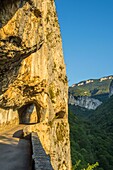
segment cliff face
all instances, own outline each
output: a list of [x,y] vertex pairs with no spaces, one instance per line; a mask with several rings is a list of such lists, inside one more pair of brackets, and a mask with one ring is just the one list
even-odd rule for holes
[[109,92],[109,96],[110,98],[113,94],[113,80],[110,85]]
[[97,99],[96,99],[89,97],[85,96],[77,97],[75,98],[74,96],[70,95],[69,96],[69,104],[73,105],[78,106],[89,109],[90,111],[90,109],[95,110],[98,106],[102,104],[102,102]]
[[[39,123],[32,127],[32,129],[37,132],[44,148],[48,154],[50,154],[52,165],[55,170],[59,169],[60,170],[64,169],[71,170],[69,132],[68,119],[67,98],[67,94],[68,88],[64,62],[62,50],[62,45],[59,26],[55,8],[54,1],[52,0],[22,0],[24,1],[16,0],[17,1],[0,0],[0,118],[0,127],[2,128],[7,125],[14,124],[19,122],[22,123],[27,121],[32,122],[37,122]],[[32,121],[31,119],[32,111],[34,115]],[[27,116],[30,114],[30,117]]]

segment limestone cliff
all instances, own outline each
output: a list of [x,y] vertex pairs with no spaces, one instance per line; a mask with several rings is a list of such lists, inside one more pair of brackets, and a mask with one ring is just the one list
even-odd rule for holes
[[55,170],[71,170],[70,151],[69,130],[68,119],[67,98],[67,94],[68,88],[65,67],[62,50],[62,43],[61,39],[59,26],[55,8],[54,1],[52,0],[0,0],[0,119],[0,127],[3,128],[3,126],[14,124],[23,123],[24,119],[26,122],[26,115],[34,113],[35,117],[34,121],[38,122],[34,127],[33,125],[32,130],[37,131],[40,139],[44,148],[48,154],[50,154],[52,165]]
[[97,99],[91,97],[85,96],[76,97],[70,94],[69,97],[69,104],[73,105],[78,106],[89,109],[90,111],[90,109],[95,110],[98,106],[102,104],[102,102]]
[[110,85],[109,92],[109,96],[110,98],[113,94],[113,80]]

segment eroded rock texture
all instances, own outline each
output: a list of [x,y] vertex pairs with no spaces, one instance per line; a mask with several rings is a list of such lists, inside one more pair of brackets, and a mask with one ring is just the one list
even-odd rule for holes
[[69,94],[69,102],[68,103],[72,105],[78,106],[91,110],[95,110],[98,106],[102,104],[102,102],[97,99],[96,99],[92,97],[84,96],[76,97],[71,94]]
[[[34,106],[34,111],[33,121],[39,123],[32,127],[32,129],[38,132],[39,137],[46,152],[50,154],[52,165],[55,170],[71,170],[70,155],[69,128],[68,123],[67,100],[67,79],[65,71],[65,66],[63,58],[61,37],[55,8],[53,0],[0,0],[0,119],[1,117],[0,124],[1,127],[11,124],[20,122],[27,118],[24,114],[29,113],[31,114],[32,106]],[[28,117],[27,122],[29,119],[32,123],[31,117]]]

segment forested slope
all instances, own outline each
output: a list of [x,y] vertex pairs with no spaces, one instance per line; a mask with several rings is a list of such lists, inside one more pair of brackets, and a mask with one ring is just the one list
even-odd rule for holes
[[99,167],[95,168],[98,170],[113,170],[113,96],[101,105],[95,110],[93,111],[89,111],[86,109],[69,105],[69,118],[70,128],[71,134],[70,132],[71,140],[71,146],[72,160],[73,166],[78,160],[82,160],[78,168],[76,169],[80,170],[85,167],[86,167],[88,163],[92,163],[99,162]]

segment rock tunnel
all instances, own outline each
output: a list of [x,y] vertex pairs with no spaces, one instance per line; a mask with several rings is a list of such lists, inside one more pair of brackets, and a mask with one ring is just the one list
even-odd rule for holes
[[19,124],[33,124],[41,122],[40,121],[40,107],[33,103],[28,103],[30,104],[27,104],[23,106],[21,108],[20,107],[18,111],[19,119]]

